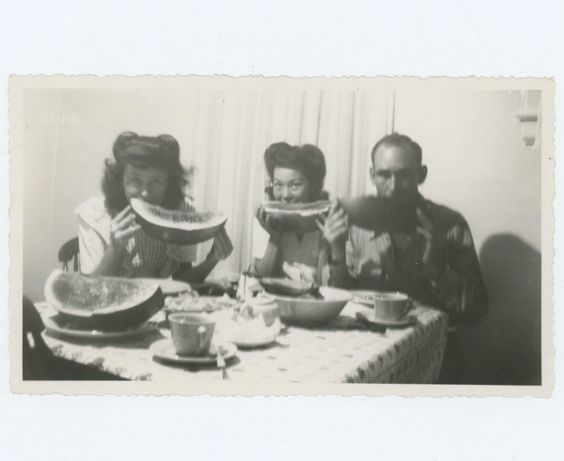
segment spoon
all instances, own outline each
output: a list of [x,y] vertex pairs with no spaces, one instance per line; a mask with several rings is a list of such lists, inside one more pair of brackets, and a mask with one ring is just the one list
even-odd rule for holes
[[225,360],[222,354],[220,345],[217,346],[217,350],[216,359],[217,367],[222,370],[222,379],[227,380],[225,379],[229,379],[228,372],[227,374]]

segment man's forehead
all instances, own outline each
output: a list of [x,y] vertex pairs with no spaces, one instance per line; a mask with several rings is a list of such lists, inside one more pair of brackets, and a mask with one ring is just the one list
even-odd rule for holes
[[403,168],[407,168],[418,167],[416,157],[412,150],[407,146],[400,146],[396,145],[382,144],[374,153],[373,160],[373,164],[376,169]]

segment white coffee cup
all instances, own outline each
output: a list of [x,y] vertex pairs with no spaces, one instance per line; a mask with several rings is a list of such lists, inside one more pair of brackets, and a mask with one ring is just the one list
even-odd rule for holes
[[215,320],[210,316],[203,314],[179,313],[169,315],[169,320],[173,344],[178,354],[182,355],[201,356],[207,354],[210,348],[215,327]]
[[399,321],[403,319],[413,307],[413,301],[408,295],[398,292],[380,292],[373,295],[373,304],[374,308],[373,315],[374,320],[379,321]]

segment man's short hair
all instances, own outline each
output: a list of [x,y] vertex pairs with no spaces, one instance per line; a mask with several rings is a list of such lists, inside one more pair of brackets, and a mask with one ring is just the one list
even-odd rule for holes
[[376,143],[371,152],[371,159],[374,164],[374,157],[376,152],[380,146],[385,145],[386,147],[393,146],[401,148],[407,149],[412,152],[418,165],[422,165],[422,150],[419,144],[414,141],[409,137],[405,135],[398,133],[393,133],[383,137]]

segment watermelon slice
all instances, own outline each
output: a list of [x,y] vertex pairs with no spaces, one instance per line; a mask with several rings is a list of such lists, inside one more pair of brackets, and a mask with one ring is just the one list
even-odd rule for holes
[[210,239],[216,235],[224,226],[227,219],[222,213],[206,212],[186,212],[170,210],[150,204],[134,197],[130,203],[132,209],[137,217],[137,221],[144,231],[155,238],[166,242],[182,244],[196,244]]
[[331,207],[331,201],[323,201],[286,204],[278,201],[270,201],[263,204],[264,210],[270,217],[274,226],[284,231],[305,232],[310,232],[318,230],[316,223],[317,219],[323,221],[323,217],[328,214]]
[[164,298],[158,281],[145,279],[132,279],[98,276],[87,276],[76,273],[57,270],[52,271],[45,284],[44,291],[46,301],[58,311],[61,316],[81,327],[105,330],[121,330],[137,326],[145,322],[159,310],[164,305]]
[[348,216],[349,223],[368,230],[372,230],[378,232],[398,232],[414,230],[417,225],[417,220],[416,209],[419,199],[418,197],[394,198],[371,196],[359,196],[342,198],[338,200],[339,204]]

